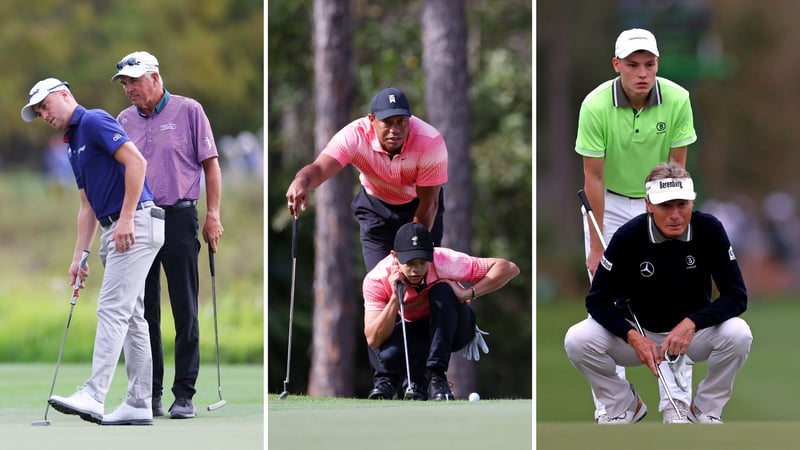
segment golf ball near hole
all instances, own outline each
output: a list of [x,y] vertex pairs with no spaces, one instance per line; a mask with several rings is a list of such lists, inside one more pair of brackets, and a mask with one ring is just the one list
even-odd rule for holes
[[474,392],[470,393],[468,398],[470,402],[475,402],[480,400],[480,396],[477,392]]

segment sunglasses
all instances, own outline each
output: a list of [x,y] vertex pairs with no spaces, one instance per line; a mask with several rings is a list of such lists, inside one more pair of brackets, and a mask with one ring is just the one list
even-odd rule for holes
[[121,70],[123,68],[127,66],[136,66],[144,64],[147,68],[152,67],[159,67],[156,65],[148,64],[138,58],[133,57],[129,57],[129,58],[119,61],[116,65],[117,70]]

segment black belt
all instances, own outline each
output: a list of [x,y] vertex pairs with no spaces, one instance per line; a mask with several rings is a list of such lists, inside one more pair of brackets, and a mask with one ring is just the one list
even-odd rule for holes
[[643,198],[644,197],[632,197],[615,192],[609,189],[607,189],[608,192],[615,195],[622,197],[629,198],[627,199],[639,200]]
[[[110,226],[111,224],[119,219],[120,213],[118,212],[98,219],[101,226],[106,227]],[[144,201],[137,204],[136,210],[139,210],[155,206],[155,203],[152,201]]]
[[197,202],[196,200],[180,200],[172,205],[168,206],[164,206],[158,205],[166,211],[169,212],[185,208],[196,206]]

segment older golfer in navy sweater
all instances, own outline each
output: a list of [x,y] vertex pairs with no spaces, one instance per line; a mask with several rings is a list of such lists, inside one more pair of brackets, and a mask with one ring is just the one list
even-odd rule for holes
[[[656,365],[664,361],[666,355],[682,355],[692,361],[708,361],[708,376],[700,382],[689,410],[689,420],[698,423],[720,423],[723,408],[731,396],[734,379],[749,354],[752,336],[749,326],[739,316],[747,307],[747,295],[742,275],[728,237],[721,222],[714,216],[693,210],[695,195],[692,180],[688,172],[675,162],[658,164],[646,179],[647,212],[629,221],[616,232],[602,258],[585,302],[590,317],[572,326],[565,336],[565,349],[572,364],[586,377],[597,396],[606,405],[607,413],[598,424],[621,424],[639,422],[648,410],[628,380],[618,378],[615,365],[628,367],[646,364],[657,377]],[[637,331],[624,301],[628,303],[644,330],[645,337]],[[712,301],[712,279],[720,295]]]

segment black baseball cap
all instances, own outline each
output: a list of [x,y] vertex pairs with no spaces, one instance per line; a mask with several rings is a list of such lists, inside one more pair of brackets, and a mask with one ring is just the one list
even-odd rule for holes
[[434,245],[429,232],[425,226],[419,223],[410,222],[404,225],[397,231],[394,242],[394,250],[398,259],[401,264],[405,264],[414,259],[418,258],[432,262]]
[[398,115],[407,116],[411,116],[411,112],[409,104],[403,92],[396,88],[391,87],[387,87],[378,92],[372,100],[370,113],[380,120],[383,120],[389,117]]

